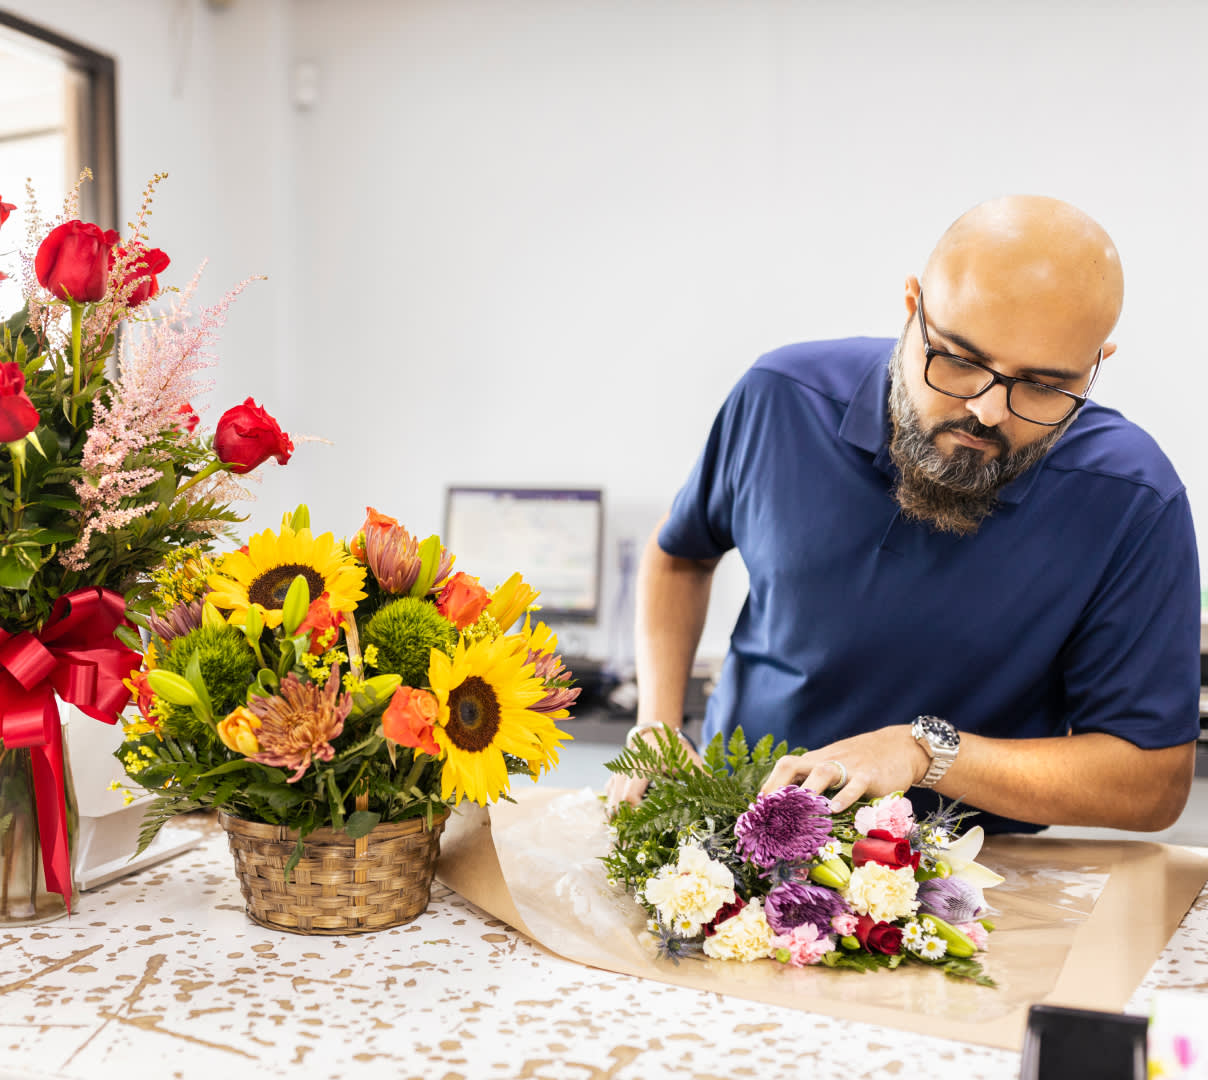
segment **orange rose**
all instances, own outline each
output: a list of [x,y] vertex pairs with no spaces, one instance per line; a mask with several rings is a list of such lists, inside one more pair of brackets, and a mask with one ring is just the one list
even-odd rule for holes
[[449,578],[441,592],[436,605],[439,612],[452,622],[461,631],[475,622],[490,603],[491,597],[487,590],[480,585],[478,579],[462,571]]
[[388,528],[398,526],[398,522],[395,518],[382,514],[372,507],[366,507],[366,519],[359,532],[352,540],[349,545],[350,553],[358,560],[364,562],[366,557],[365,548],[366,534],[370,528]]
[[320,655],[334,645],[338,636],[338,629],[345,619],[342,612],[333,613],[329,605],[329,594],[325,591],[311,603],[306,614],[295,633],[300,635],[308,630],[311,631],[309,654]]
[[437,698],[429,691],[401,685],[395,692],[382,718],[383,730],[386,737],[399,744],[413,748],[432,756],[439,755],[439,748],[432,735],[433,726],[438,712]]

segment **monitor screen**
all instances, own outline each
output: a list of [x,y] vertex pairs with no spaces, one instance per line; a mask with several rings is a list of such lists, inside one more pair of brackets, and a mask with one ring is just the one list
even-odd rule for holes
[[508,488],[453,486],[446,493],[444,544],[456,557],[455,570],[463,570],[479,578],[482,585],[491,590],[517,571],[539,593],[540,617],[593,621],[598,617],[603,519],[603,493],[601,489]]

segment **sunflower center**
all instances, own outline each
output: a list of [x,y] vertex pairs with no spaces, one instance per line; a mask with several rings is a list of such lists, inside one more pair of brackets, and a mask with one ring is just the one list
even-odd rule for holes
[[479,752],[490,746],[500,728],[500,709],[498,699],[492,686],[479,676],[469,676],[449,694],[449,720],[446,731],[451,741],[462,751]]
[[248,587],[249,603],[257,603],[268,609],[282,609],[287,592],[293,581],[299,575],[303,576],[307,583],[311,603],[324,592],[324,578],[313,566],[293,563],[275,566],[259,574]]

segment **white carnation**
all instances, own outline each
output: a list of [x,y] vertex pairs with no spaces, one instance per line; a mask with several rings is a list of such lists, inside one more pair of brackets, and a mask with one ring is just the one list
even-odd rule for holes
[[857,914],[870,916],[877,922],[890,922],[914,914],[920,903],[916,900],[917,886],[911,866],[893,869],[871,861],[853,870],[844,896],[850,906]]
[[721,923],[714,934],[704,939],[703,950],[710,958],[748,962],[771,956],[773,934],[758,899],[753,899],[736,915]]
[[644,890],[646,902],[655,906],[663,924],[674,927],[683,937],[690,937],[700,932],[701,927],[712,919],[723,905],[733,902],[735,898],[733,876],[727,866],[709,857],[699,846],[687,845],[680,848],[676,864],[663,866],[647,882]]

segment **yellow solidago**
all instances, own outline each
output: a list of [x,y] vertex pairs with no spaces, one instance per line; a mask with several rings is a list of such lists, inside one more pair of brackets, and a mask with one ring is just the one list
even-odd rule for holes
[[207,579],[216,567],[214,561],[203,552],[200,546],[192,545],[170,551],[165,557],[161,567],[151,572],[150,576],[155,585],[156,596],[165,608],[169,608],[189,603],[203,595],[208,588]]

